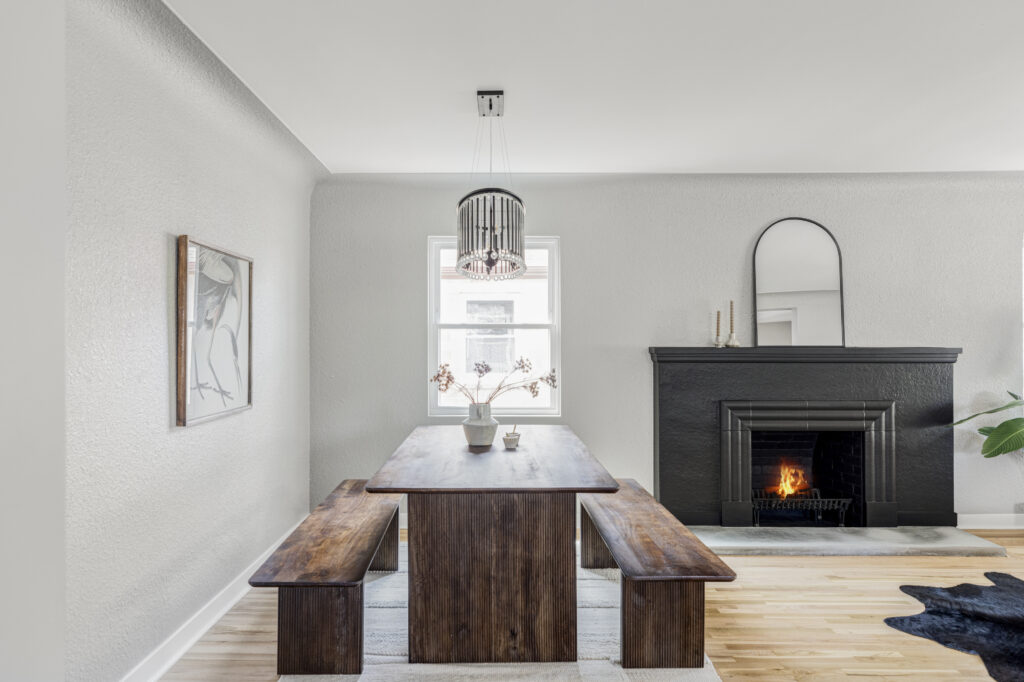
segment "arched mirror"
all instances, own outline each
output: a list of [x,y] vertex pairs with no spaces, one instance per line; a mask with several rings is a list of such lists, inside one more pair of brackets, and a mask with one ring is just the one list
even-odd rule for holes
[[754,250],[754,278],[756,321],[755,328],[755,346],[845,346],[841,253],[832,233],[817,222],[802,218],[787,218],[772,223],[762,233]]

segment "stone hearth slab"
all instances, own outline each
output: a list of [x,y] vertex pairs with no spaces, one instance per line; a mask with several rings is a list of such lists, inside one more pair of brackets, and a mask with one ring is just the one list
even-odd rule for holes
[[707,546],[720,555],[862,556],[1005,556],[1007,551],[1003,547],[957,528],[936,526],[906,526],[891,528],[782,527],[744,527],[688,526]]

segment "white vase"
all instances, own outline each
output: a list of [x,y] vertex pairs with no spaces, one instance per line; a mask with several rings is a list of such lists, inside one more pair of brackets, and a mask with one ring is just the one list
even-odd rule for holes
[[497,431],[498,423],[491,415],[491,405],[487,403],[470,403],[469,408],[469,417],[462,422],[465,435],[469,445],[475,447],[484,447],[492,445]]

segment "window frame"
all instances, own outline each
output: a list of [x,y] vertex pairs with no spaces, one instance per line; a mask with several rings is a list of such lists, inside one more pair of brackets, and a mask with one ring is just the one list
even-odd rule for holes
[[[552,405],[545,407],[502,407],[496,404],[492,409],[492,414],[497,417],[561,417],[561,397],[564,374],[561,363],[560,270],[560,245],[558,236],[525,236],[525,249],[546,249],[549,253],[548,290],[548,304],[549,322],[543,323],[440,323],[440,253],[442,249],[457,249],[457,236],[428,236],[427,366],[429,377],[435,373],[440,363],[438,356],[438,334],[444,329],[545,329],[550,331],[551,356],[552,366],[557,370],[558,388],[551,391]],[[466,406],[439,406],[437,385],[427,381],[428,397],[428,417],[466,417]],[[534,367],[536,372],[545,372],[548,368]]]

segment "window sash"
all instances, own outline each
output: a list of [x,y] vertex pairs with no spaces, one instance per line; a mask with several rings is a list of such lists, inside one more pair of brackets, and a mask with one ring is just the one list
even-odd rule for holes
[[[435,372],[440,361],[437,353],[439,333],[445,329],[543,329],[549,331],[551,363],[558,373],[560,387],[551,392],[552,401],[550,405],[541,407],[509,407],[493,406],[492,414],[498,417],[561,417],[562,370],[560,348],[560,262],[558,237],[526,237],[525,248],[530,249],[546,249],[549,254],[548,289],[548,322],[518,323],[462,323],[440,322],[440,250],[457,248],[456,236],[429,236],[428,241],[428,370],[431,375]],[[465,406],[440,406],[436,384],[427,382],[428,396],[428,416],[466,416]]]
[[547,323],[436,323],[434,326],[438,329],[542,329],[555,329],[555,323]]

